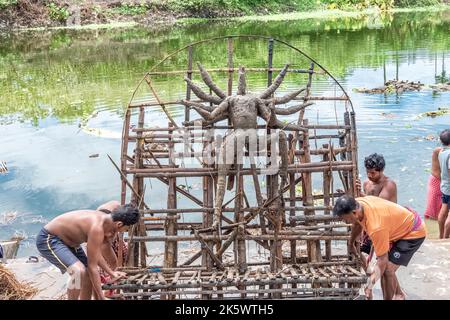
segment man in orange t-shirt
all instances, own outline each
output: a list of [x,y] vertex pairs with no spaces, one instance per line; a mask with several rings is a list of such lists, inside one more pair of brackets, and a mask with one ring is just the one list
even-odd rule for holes
[[395,203],[373,196],[368,196],[354,199],[353,197],[345,195],[337,199],[333,210],[333,214],[338,216],[348,224],[353,224],[352,228],[366,231],[369,236],[372,240],[377,258],[377,262],[373,272],[368,281],[365,292],[367,298],[371,298],[373,285],[383,276],[385,276],[385,286],[386,292],[384,299],[389,300],[393,299],[395,291],[398,281],[395,274],[400,265],[407,266],[412,257],[421,245],[426,237],[426,231],[425,226],[419,215]]

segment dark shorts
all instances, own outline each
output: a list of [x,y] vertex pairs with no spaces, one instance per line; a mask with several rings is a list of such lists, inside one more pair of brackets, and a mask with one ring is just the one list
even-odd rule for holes
[[363,252],[367,254],[370,254],[372,245],[372,240],[365,234],[366,238],[365,236],[363,240],[361,243],[360,249],[362,253]]
[[426,238],[425,237],[421,238],[404,240],[404,239],[393,243],[392,247],[389,252],[388,257],[389,255],[389,261],[397,265],[407,266],[414,254],[422,244]]
[[37,248],[43,257],[60,269],[62,273],[65,273],[69,267],[79,261],[85,266],[87,267],[87,257],[84,251],[81,247],[75,248],[70,247],[67,245],[58,237],[49,233],[45,228],[42,228],[37,236],[36,243]]
[[450,207],[450,195],[442,194],[442,203],[445,204],[449,205]]

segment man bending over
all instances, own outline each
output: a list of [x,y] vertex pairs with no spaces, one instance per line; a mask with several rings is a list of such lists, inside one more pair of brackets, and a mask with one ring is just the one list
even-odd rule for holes
[[[99,266],[116,278],[124,277],[124,273],[111,270],[101,254],[102,247],[113,239],[117,233],[125,231],[126,227],[137,223],[139,219],[139,212],[137,208],[127,205],[118,207],[109,214],[94,210],[78,210],[65,213],[55,218],[42,228],[37,237],[36,244],[38,249],[43,256],[62,271],[62,273],[69,272],[70,280],[68,287],[68,299],[74,300],[79,298],[86,300],[91,299],[92,291],[97,299],[105,299],[101,286],[99,272]],[[87,242],[87,257],[80,245]]]
[[[372,240],[375,252],[378,258],[373,272],[370,276],[365,291],[366,297],[371,300],[372,294],[372,289],[375,283],[381,278],[384,283],[385,291],[384,300],[393,300],[398,285],[398,281],[395,273],[400,265],[407,266],[413,255],[421,245],[425,239],[426,235],[426,229],[419,215],[395,203],[373,196],[360,197],[355,199],[350,196],[344,195],[337,200],[333,210],[333,214],[338,216],[347,223],[352,225],[352,229],[357,230],[360,234],[364,229]],[[404,299],[404,296],[400,296],[399,299]]]

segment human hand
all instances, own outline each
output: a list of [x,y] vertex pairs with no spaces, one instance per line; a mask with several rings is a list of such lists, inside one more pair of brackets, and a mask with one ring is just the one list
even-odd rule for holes
[[118,271],[114,271],[111,275],[111,280],[107,282],[109,283],[113,283],[123,278],[126,278],[127,276],[128,275],[124,272]]
[[349,244],[348,247],[348,253],[351,255],[355,255],[353,256],[357,257],[359,256],[358,252],[354,243],[353,244]]
[[371,288],[370,290],[367,286],[364,291],[365,291],[365,294],[366,300],[373,300],[373,293]]

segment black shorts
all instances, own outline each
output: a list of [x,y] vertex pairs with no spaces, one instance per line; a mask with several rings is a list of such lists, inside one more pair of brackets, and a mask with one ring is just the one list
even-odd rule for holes
[[87,257],[84,251],[81,247],[73,248],[67,245],[58,237],[49,233],[45,228],[42,228],[38,235],[36,240],[36,244],[37,248],[43,257],[60,269],[63,274],[66,272],[69,267],[79,261],[86,267],[88,266]]
[[450,207],[450,195],[442,194],[442,203],[445,204],[449,205]]
[[388,254],[389,258],[389,261],[397,265],[407,266],[414,254],[422,244],[426,238],[424,236],[423,238],[411,239],[406,240],[404,239],[399,240],[393,243],[393,245]]
[[363,252],[367,254],[370,254],[371,249],[372,245],[372,243],[371,239],[367,236],[362,242],[360,248],[361,252]]

